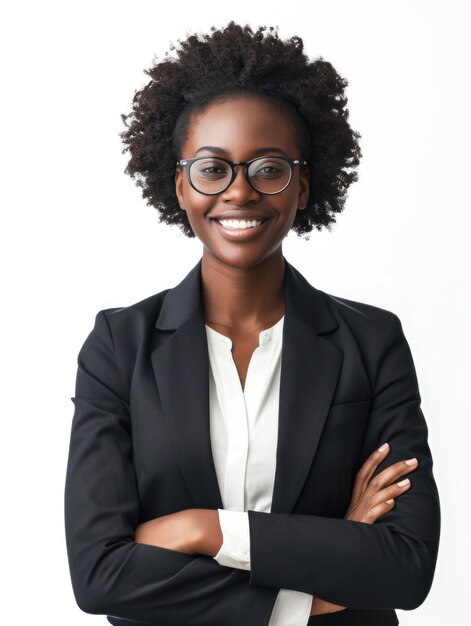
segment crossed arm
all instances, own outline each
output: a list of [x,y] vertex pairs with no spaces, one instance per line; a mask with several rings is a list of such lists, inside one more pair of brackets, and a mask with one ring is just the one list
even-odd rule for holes
[[251,572],[221,566],[213,559],[222,540],[216,525],[217,511],[193,510],[176,513],[166,529],[165,516],[160,519],[160,533],[174,533],[180,523],[184,532],[175,533],[190,543],[188,552],[137,542],[139,500],[133,463],[130,418],[121,394],[122,386],[106,316],[102,311],[97,314],[95,326],[79,352],[74,413],[65,488],[65,528],[72,585],[78,606],[87,613],[104,614],[147,624],[163,623],[172,624],[192,623],[210,626],[257,626],[268,624],[279,589],[295,589],[353,609],[415,608],[423,602],[431,586],[438,549],[440,519],[438,495],[432,473],[432,462],[412,358],[398,318],[394,315],[389,319],[362,456],[363,460],[384,441],[391,443],[391,461],[417,457],[420,463],[413,476],[413,489],[399,497],[396,507],[374,525],[317,516],[249,511],[251,542]]
[[[230,557],[228,566],[249,569],[246,565],[246,557],[249,526],[248,513],[224,512],[225,516],[236,516],[229,526],[221,528],[222,520],[218,510],[198,509],[189,509],[154,519],[139,525],[136,530],[135,538],[136,542],[163,547],[189,554],[203,554],[215,557],[220,564],[226,565],[226,555]],[[345,515],[345,519],[372,524],[392,509],[396,498],[406,492],[411,486],[410,479],[397,481],[406,474],[415,471],[418,464],[417,459],[404,460],[394,464],[375,475],[378,466],[383,462],[390,451],[389,445],[386,443],[371,454],[357,473],[350,504]],[[346,607],[329,602],[308,594],[302,594],[303,603],[299,608],[305,605],[305,597],[310,599],[308,616],[343,611]],[[235,533],[235,544],[224,552],[222,561],[217,556],[226,540],[225,532]],[[294,605],[289,604],[290,617],[294,617]],[[295,619],[304,620],[302,609]],[[285,601],[285,597],[279,597],[279,601]],[[242,522],[243,528],[239,526]]]
[[223,536],[219,521],[218,511],[209,509],[188,509],[157,518],[141,524],[136,528],[135,537],[135,542],[163,547],[190,555],[203,554],[214,557],[219,551],[223,542]]
[[[220,524],[218,511],[209,509],[188,509],[179,512],[159,517],[139,525],[136,529],[135,538],[136,542],[165,548],[191,555],[205,555],[215,557],[223,544],[223,534]],[[314,615],[341,610],[344,608],[314,597],[310,614]]]

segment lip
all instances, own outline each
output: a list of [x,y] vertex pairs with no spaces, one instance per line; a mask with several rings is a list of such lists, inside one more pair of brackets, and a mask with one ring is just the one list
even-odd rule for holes
[[225,227],[214,217],[212,220],[222,235],[229,239],[233,241],[244,241],[252,239],[256,237],[260,234],[266,230],[267,226],[271,220],[268,218],[261,224],[253,228],[237,229]]

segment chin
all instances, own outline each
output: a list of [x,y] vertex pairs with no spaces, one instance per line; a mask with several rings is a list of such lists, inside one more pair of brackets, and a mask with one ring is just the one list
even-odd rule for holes
[[269,252],[267,251],[262,251],[258,254],[241,251],[232,255],[214,253],[206,250],[206,254],[210,256],[212,261],[229,267],[240,269],[249,269],[257,266],[261,263],[267,261],[276,251]]

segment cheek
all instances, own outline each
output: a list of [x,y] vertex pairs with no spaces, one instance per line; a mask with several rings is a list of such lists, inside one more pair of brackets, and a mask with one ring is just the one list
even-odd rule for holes
[[206,230],[211,224],[210,220],[208,216],[213,208],[215,200],[192,190],[186,194],[184,207],[186,212],[187,218],[195,234],[201,239]]
[[297,212],[298,204],[298,197],[297,193],[293,190],[289,190],[286,194],[280,194],[276,201],[276,209],[280,215],[287,219],[293,217],[293,221]]
[[206,196],[193,192],[192,194],[188,194],[186,198],[186,207],[189,219],[195,219],[199,220],[207,218],[207,214],[209,213],[211,209],[214,204],[214,200]]
[[205,215],[210,210],[214,203],[214,198],[197,193],[186,180],[181,185],[181,201],[180,203],[182,208],[187,211],[187,215],[190,222],[191,222],[193,216],[197,218]]

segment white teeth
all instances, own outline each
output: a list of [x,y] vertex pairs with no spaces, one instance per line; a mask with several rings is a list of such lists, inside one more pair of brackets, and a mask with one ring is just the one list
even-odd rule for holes
[[231,219],[229,220],[218,220],[219,223],[225,227],[237,229],[243,229],[252,228],[257,226],[261,224],[263,220],[237,220]]

